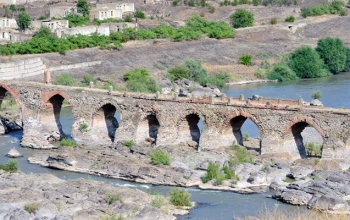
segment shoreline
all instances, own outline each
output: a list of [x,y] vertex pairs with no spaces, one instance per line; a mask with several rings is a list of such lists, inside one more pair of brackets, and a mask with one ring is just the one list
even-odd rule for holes
[[277,83],[279,81],[275,80],[262,79],[259,79],[255,80],[247,80],[245,81],[231,82],[225,84],[229,86],[232,85],[238,85],[251,84],[260,83],[275,82]]

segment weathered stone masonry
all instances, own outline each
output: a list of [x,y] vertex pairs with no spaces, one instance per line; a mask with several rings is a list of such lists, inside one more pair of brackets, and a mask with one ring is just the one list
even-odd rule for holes
[[[192,141],[197,141],[200,150],[213,150],[217,148],[231,145],[234,140],[241,144],[243,140],[241,130],[244,121],[248,118],[256,124],[260,133],[261,154],[289,153],[295,159],[305,156],[305,151],[300,133],[307,126],[313,126],[324,139],[322,158],[345,158],[350,156],[350,111],[345,109],[324,108],[303,106],[301,100],[260,99],[256,101],[246,101],[241,99],[224,97],[216,98],[212,97],[200,99],[192,98],[182,98],[175,96],[137,94],[112,92],[111,94],[104,90],[55,86],[36,83],[7,82],[0,84],[0,96],[4,96],[7,91],[15,98],[20,109],[24,132],[22,145],[35,148],[48,148],[53,147],[49,141],[65,137],[60,121],[60,111],[64,98],[71,106],[73,115],[75,120],[72,126],[72,137],[87,148],[92,149],[102,145],[109,145],[113,142],[131,140],[141,143],[146,139],[152,139],[158,146],[167,145],[175,145]],[[200,119],[204,122],[204,131],[200,134],[197,124]],[[117,110],[122,118],[120,123],[113,117]]]

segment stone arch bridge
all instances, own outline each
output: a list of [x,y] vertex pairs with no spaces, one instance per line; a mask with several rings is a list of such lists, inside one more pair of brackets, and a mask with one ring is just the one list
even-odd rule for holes
[[[71,134],[74,139],[90,149],[106,144],[110,144],[117,141],[133,140],[139,143],[146,140],[154,141],[156,145],[175,145],[192,141],[198,142],[199,149],[210,150],[231,145],[234,140],[241,144],[243,140],[241,127],[247,118],[255,123],[260,133],[260,148],[261,154],[274,154],[289,153],[293,159],[302,158],[306,156],[301,135],[302,130],[307,126],[313,126],[323,138],[323,145],[322,158],[347,158],[350,154],[350,110],[318,107],[304,106],[302,100],[290,100],[261,98],[255,101],[249,101],[242,98],[214,97],[195,98],[191,97],[177,97],[175,93],[171,95],[110,92],[104,90],[85,88],[57,86],[38,83],[7,81],[0,83],[0,101],[8,92],[14,97],[19,108],[23,131],[22,145],[35,148],[52,148],[50,141],[55,134],[61,138],[65,136],[60,121],[60,113],[63,100],[67,101],[71,107],[74,118]],[[204,128],[201,133],[197,125],[199,120],[203,121]],[[119,123],[114,116],[117,110],[120,115],[121,123]]]

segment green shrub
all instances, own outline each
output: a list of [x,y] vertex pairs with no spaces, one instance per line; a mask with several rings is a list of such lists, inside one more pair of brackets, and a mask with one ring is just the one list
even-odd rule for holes
[[312,93],[311,96],[313,99],[321,99],[322,96],[320,91],[316,91]]
[[267,78],[271,80],[277,80],[280,82],[295,80],[299,79],[299,78],[294,71],[289,68],[286,64],[280,63],[275,65],[274,65],[273,69],[267,74]]
[[205,183],[209,182],[209,181],[214,179],[216,185],[221,185],[223,181],[225,178],[224,174],[222,173],[220,169],[220,165],[212,163],[210,160],[206,175],[201,178],[203,183]]
[[248,152],[245,147],[239,146],[238,146],[234,148],[235,153],[235,157],[233,158],[233,162],[234,164],[249,163],[253,163],[253,159],[251,155]]
[[170,192],[170,201],[173,205],[178,206],[190,206],[192,205],[190,201],[190,194],[184,189],[173,188]]
[[69,25],[70,29],[71,27],[82,26],[86,25],[89,21],[89,18],[87,17],[82,16],[78,14],[72,13],[71,13],[67,15],[66,14],[65,19],[69,21]]
[[253,4],[254,6],[258,6],[260,2],[258,1],[260,0],[253,0]]
[[88,126],[85,122],[81,122],[79,125],[79,131],[84,132],[86,132],[88,128]]
[[329,71],[326,70],[323,60],[321,59],[319,54],[312,48],[308,46],[302,46],[291,53],[289,60],[288,65],[296,74],[298,77],[303,78],[314,78],[321,77],[329,75]]
[[134,22],[134,21],[130,15],[127,15],[124,20],[126,22]]
[[244,55],[239,58],[239,63],[247,66],[251,66],[252,64],[252,56],[247,54]]
[[202,66],[202,62],[200,61],[196,61],[192,59],[186,59],[185,61],[185,65],[189,70],[190,76],[190,80],[196,81],[202,85],[205,85],[207,77],[208,77],[207,70],[207,69]]
[[212,5],[208,5],[209,14],[210,13],[212,14],[215,13],[216,10],[214,6]]
[[190,74],[189,70],[186,66],[182,65],[181,66],[177,66],[173,67],[169,70],[168,71],[167,78],[168,78],[173,81],[178,80],[185,78],[188,79],[190,78]]
[[243,136],[244,141],[248,141],[248,140],[250,136],[249,132],[245,132],[244,131]]
[[62,74],[57,76],[55,80],[54,84],[58,85],[73,86],[75,84],[75,80],[74,80],[73,76],[67,73],[62,73]]
[[339,13],[340,16],[347,16],[349,13],[348,9],[344,8],[342,8]]
[[105,216],[100,218],[100,220],[124,220],[123,216],[122,215],[118,215],[118,216],[115,214],[114,214],[110,216]]
[[302,7],[301,10],[301,14],[303,17],[314,16],[318,16],[326,14],[336,14],[340,13],[343,8],[344,4],[345,3],[341,0],[333,0],[332,2],[328,3],[324,3],[320,5],[315,5],[307,7]]
[[63,138],[60,142],[60,146],[63,147],[74,147],[76,146],[76,142],[74,140],[66,138]]
[[248,11],[244,9],[237,9],[235,13],[234,13],[230,16],[231,20],[231,22],[234,28],[241,28],[253,26],[254,19],[254,15],[253,13]]
[[151,162],[154,165],[160,165],[158,164],[166,165],[170,165],[170,158],[166,151],[160,150],[155,150],[150,152]]
[[212,75],[207,77],[204,81],[206,84],[210,84],[215,86],[221,90],[222,90],[226,88],[226,83],[228,83],[230,81],[231,77],[227,72],[218,72],[220,73],[215,73]]
[[173,0],[172,5],[173,6],[178,6],[180,1],[181,0]]
[[306,142],[304,145],[306,152],[307,156],[312,156],[321,157],[322,155],[322,145],[311,142]]
[[136,18],[145,19],[146,18],[145,13],[138,9],[137,9],[134,14],[134,15]]
[[16,161],[12,160],[11,160],[6,164],[0,164],[0,169],[11,173],[15,173],[18,172],[18,163]]
[[38,31],[34,33],[33,37],[47,37],[52,36],[51,31],[51,29],[50,28],[45,26],[41,26]]
[[254,76],[260,79],[266,79],[267,78],[267,74],[265,69],[261,68],[258,68],[257,73],[256,71],[254,75],[256,75]]
[[39,205],[36,203],[28,203],[24,206],[24,210],[25,210],[30,213],[34,213],[39,210]]
[[344,70],[346,61],[346,48],[343,43],[339,38],[334,38],[326,37],[328,38],[323,38],[318,40],[318,42],[317,46],[315,50],[320,56],[320,57],[324,62],[324,63],[332,73],[336,74],[337,73]]
[[84,73],[83,78],[81,82],[83,85],[84,86],[89,86],[90,84],[90,82],[96,83],[97,80],[96,79],[93,75],[89,74],[85,74]]
[[121,23],[122,21],[123,20],[119,19],[108,18],[103,20],[97,20],[99,19],[94,20],[94,25],[99,26],[103,23]]
[[156,83],[156,81],[150,76],[148,71],[146,69],[142,68],[140,69],[135,69],[128,72],[124,74],[124,78],[127,84],[127,87],[130,91],[135,92],[143,92],[154,93],[160,90]]
[[277,24],[277,18],[273,17],[275,18],[271,18],[270,20],[270,24],[273,25]]
[[344,71],[349,72],[350,70],[350,48],[347,47],[346,50],[346,60],[345,64]]
[[130,148],[134,146],[135,144],[133,140],[127,140],[129,141],[125,141],[123,144],[124,146]]
[[151,206],[155,207],[160,208],[166,204],[166,202],[164,198],[160,196],[156,195],[152,200],[151,202]]
[[123,202],[122,198],[120,194],[111,194],[107,193],[109,194],[105,194],[105,200],[108,205],[110,205],[116,202],[117,201],[121,202],[119,203],[123,203]]
[[285,22],[288,22],[293,23],[295,20],[294,16],[288,16],[285,20]]

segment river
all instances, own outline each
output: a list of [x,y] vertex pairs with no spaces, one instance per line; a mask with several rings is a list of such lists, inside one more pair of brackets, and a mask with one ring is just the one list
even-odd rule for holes
[[[350,108],[350,73],[337,74],[339,75],[318,79],[309,79],[286,83],[276,83],[272,82],[266,83],[237,85],[231,86],[224,92],[229,96],[237,97],[242,93],[246,98],[256,94],[266,97],[271,97],[291,99],[296,99],[303,98],[306,102],[311,100],[311,93],[317,90],[321,92],[322,96],[321,100],[325,106],[336,107],[345,107]],[[300,208],[293,206],[284,204],[272,199],[266,198],[269,193],[252,194],[246,195],[229,192],[224,192],[209,190],[202,190],[191,188],[187,190],[191,193],[191,200],[197,202],[198,206],[191,211],[189,215],[182,216],[178,216],[178,219],[191,219],[195,220],[210,219],[230,220],[236,216],[241,218],[247,215],[258,215],[266,210],[272,210],[276,208],[285,212],[295,212],[299,210],[305,210],[305,208]],[[29,164],[27,160],[28,157],[38,151],[20,147],[21,131],[15,131],[0,137],[0,163],[6,163],[9,159],[5,155],[11,148],[15,147],[25,156],[17,159],[20,170],[25,173],[50,173],[63,179],[84,178],[89,178],[99,180],[115,186],[124,186],[136,188],[148,192],[155,191],[163,195],[167,195],[172,187],[165,186],[154,186],[95,176],[50,169],[44,168],[38,165]],[[66,133],[70,134],[70,127],[73,122],[73,118],[69,108],[63,108],[61,115],[61,122]],[[242,127],[243,132],[249,132],[252,138],[259,136],[256,126],[252,122],[248,121]]]

